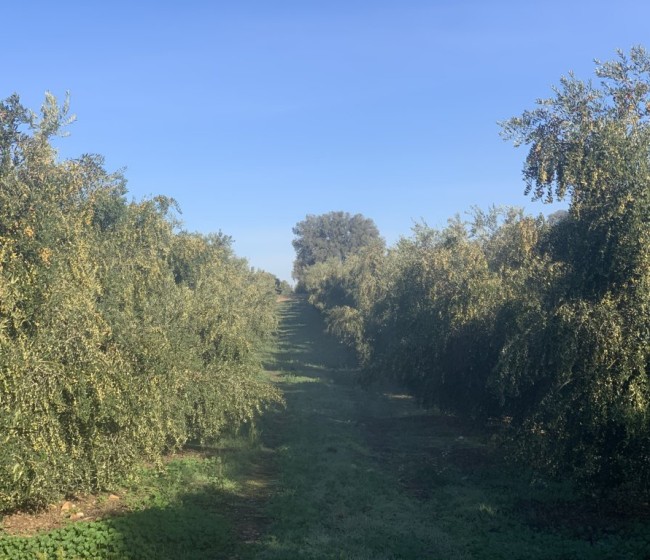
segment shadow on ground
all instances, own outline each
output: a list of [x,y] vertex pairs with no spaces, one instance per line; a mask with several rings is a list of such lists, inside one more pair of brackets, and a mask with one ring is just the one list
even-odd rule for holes
[[357,370],[353,353],[324,332],[324,326],[320,313],[302,299],[296,298],[283,304],[283,316],[277,348],[266,364],[274,373],[287,401],[287,409],[280,414],[266,416],[262,426],[264,443],[276,449],[278,479],[277,492],[272,495],[266,510],[272,522],[266,535],[253,548],[253,557],[263,559],[309,558],[365,558],[370,559],[443,557],[452,559],[461,558],[441,531],[424,520],[414,518],[411,497],[403,493],[393,477],[382,470],[382,456],[369,445],[363,419],[367,414],[363,400],[375,401],[375,395],[361,389],[356,382]]

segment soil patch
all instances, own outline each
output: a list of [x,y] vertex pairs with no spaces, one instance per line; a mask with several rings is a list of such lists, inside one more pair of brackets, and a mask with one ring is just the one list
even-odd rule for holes
[[28,536],[43,532],[60,528],[72,523],[94,521],[126,513],[128,509],[124,503],[123,497],[118,494],[107,494],[78,496],[52,504],[43,510],[36,512],[17,512],[3,517],[1,526],[3,533],[10,535]]

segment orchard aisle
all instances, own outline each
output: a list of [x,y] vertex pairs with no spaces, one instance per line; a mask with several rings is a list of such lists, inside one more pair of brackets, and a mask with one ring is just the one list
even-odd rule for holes
[[[409,450],[400,448],[386,422],[401,416],[408,421],[415,420],[414,428],[425,415],[406,400],[367,392],[354,383],[353,360],[348,351],[323,332],[323,324],[318,312],[298,297],[282,302],[282,322],[277,349],[267,365],[285,394],[287,409],[266,418],[262,425],[263,448],[274,449],[274,461],[278,476],[266,511],[272,523],[253,556],[257,558],[369,558],[466,558],[446,532],[438,527],[418,488],[422,481],[405,479],[411,474],[394,466]],[[388,439],[382,442],[378,429],[386,432]],[[420,443],[416,437],[410,441],[411,445]]]

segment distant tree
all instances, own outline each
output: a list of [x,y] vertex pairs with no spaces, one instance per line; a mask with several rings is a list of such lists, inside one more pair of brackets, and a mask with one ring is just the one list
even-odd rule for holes
[[551,213],[547,217],[547,222],[550,226],[554,226],[561,222],[569,216],[568,210],[561,209]]
[[352,215],[346,212],[335,211],[320,215],[307,215],[305,219],[297,223],[293,230],[296,237],[293,241],[296,257],[294,264],[293,276],[300,284],[308,267],[333,259],[343,263],[350,255],[358,253],[361,249],[374,246],[384,246],[384,242],[379,233],[378,229],[372,219],[366,218],[360,214]]
[[278,295],[290,295],[293,291],[291,285],[285,280],[281,280],[275,276],[274,280],[275,284],[275,290]]

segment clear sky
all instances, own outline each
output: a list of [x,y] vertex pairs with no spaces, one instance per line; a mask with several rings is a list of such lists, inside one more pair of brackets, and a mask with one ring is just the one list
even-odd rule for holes
[[61,99],[70,90],[72,110],[78,117],[67,138],[57,141],[62,158],[89,153],[103,154],[109,171],[125,167],[130,197],[165,194],[179,201],[186,230],[208,232],[221,230],[235,238],[234,250],[254,265],[289,280],[293,256],[291,227],[307,215],[341,210],[372,217],[389,244],[409,232],[415,220],[442,227],[448,218],[475,205],[505,204],[521,206],[534,213],[556,210],[524,198],[521,171],[524,153],[501,140],[497,122],[531,108],[536,98],[547,97],[561,76],[572,70],[581,78],[593,78],[594,58],[606,60],[638,43],[650,48],[650,1],[524,0],[312,0],[58,1],[0,2],[0,33],[4,53],[0,75],[0,98],[17,92],[26,106],[37,110],[47,89]]

